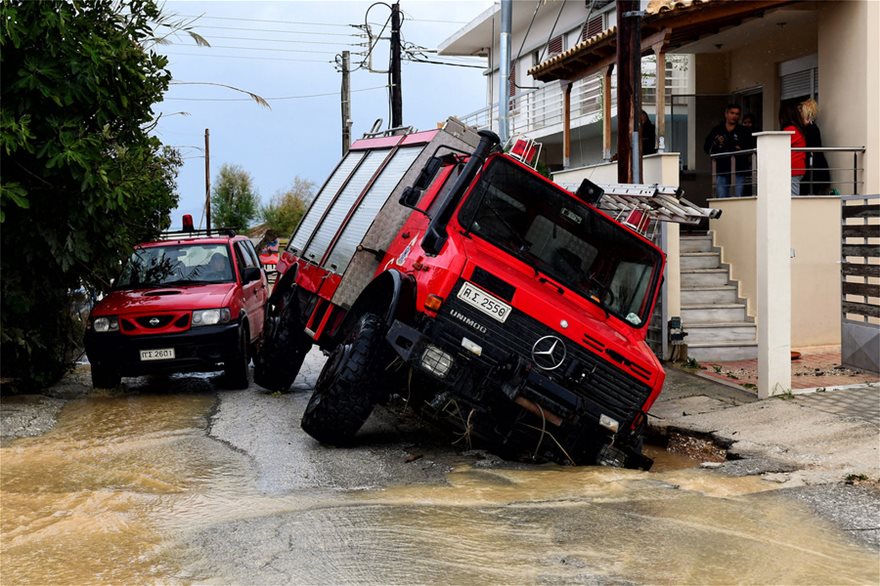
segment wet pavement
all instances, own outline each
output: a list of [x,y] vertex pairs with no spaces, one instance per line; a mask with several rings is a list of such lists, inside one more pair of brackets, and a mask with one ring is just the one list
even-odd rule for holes
[[[753,431],[739,427],[748,445],[733,448],[740,460],[724,460],[715,468],[700,468],[700,462],[651,448],[657,463],[652,472],[510,463],[486,453],[449,445],[449,437],[429,431],[415,419],[377,410],[351,449],[332,449],[316,444],[297,425],[322,361],[311,354],[292,392],[225,391],[212,376],[130,380],[126,389],[99,394],[74,381],[58,398],[2,397],[4,440],[0,449],[0,580],[3,584],[160,583],[360,584],[481,583],[725,584],[880,583],[879,546],[863,537],[880,524],[877,487],[842,484],[792,486],[779,475],[796,474],[799,465],[770,450],[774,461],[747,453],[758,443]],[[752,395],[674,371],[652,422],[661,432],[680,425],[722,436],[743,417],[776,416],[775,406],[837,421],[839,416],[789,401],[757,402]],[[22,433],[14,440],[7,433],[17,426]],[[852,515],[848,522],[840,518],[840,510]]]

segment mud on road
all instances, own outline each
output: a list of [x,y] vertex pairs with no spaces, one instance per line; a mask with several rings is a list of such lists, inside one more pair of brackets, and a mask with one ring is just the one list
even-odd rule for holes
[[698,467],[695,461],[655,452],[659,465],[650,473],[594,467],[572,468],[512,463],[450,443],[457,438],[427,431],[417,420],[377,410],[351,449],[333,449],[318,445],[297,426],[323,360],[315,353],[290,393],[272,394],[256,388],[227,392],[217,376],[177,376],[167,379],[131,379],[123,390],[95,394],[80,372],[46,397],[3,397],[0,411],[4,436],[0,474],[3,583],[105,583],[109,582],[346,584],[351,583],[652,583],[803,582],[878,583],[877,550],[812,511],[816,503],[832,503],[835,509],[861,506],[868,523],[877,502],[871,492],[859,495],[859,487],[814,487],[785,496],[757,475],[728,476]]

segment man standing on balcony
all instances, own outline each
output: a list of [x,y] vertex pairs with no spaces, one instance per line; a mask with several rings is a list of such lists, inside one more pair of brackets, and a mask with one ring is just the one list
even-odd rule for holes
[[704,145],[704,151],[710,155],[721,153],[732,153],[731,156],[712,158],[715,164],[715,185],[716,197],[721,198],[729,197],[732,166],[735,176],[735,188],[734,193],[736,197],[743,197],[747,174],[745,161],[740,157],[733,157],[733,153],[748,148],[748,133],[739,123],[741,111],[740,107],[734,104],[730,104],[725,108],[724,121],[712,128],[706,138]]

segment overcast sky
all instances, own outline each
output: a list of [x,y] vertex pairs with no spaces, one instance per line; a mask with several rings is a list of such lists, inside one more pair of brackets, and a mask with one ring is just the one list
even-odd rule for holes
[[[162,114],[156,132],[165,143],[180,148],[185,160],[178,179],[180,208],[172,212],[172,226],[180,227],[182,213],[192,214],[197,225],[202,217],[205,197],[204,131],[210,129],[210,166],[212,183],[223,163],[239,165],[251,174],[262,201],[267,204],[272,196],[287,189],[296,175],[320,185],[341,157],[341,119],[340,96],[341,74],[334,65],[336,55],[347,49],[352,52],[352,69],[359,65],[366,50],[363,30],[349,25],[363,24],[369,9],[368,21],[376,35],[391,16],[387,4],[363,1],[182,2],[167,1],[163,12],[184,17],[201,16],[191,27],[210,42],[211,48],[198,47],[186,36],[169,39],[174,43],[157,49],[169,56],[173,85],[156,111]],[[419,129],[431,128],[451,115],[466,115],[484,106],[486,84],[483,69],[402,62],[403,121]],[[403,42],[432,49],[488,7],[492,0],[401,0]],[[352,138],[359,138],[379,118],[389,125],[387,74],[371,73],[364,68],[351,72]],[[250,91],[268,99],[272,109],[262,107],[242,93],[209,85],[193,85],[198,82],[230,85]],[[389,43],[380,42],[373,51],[373,69],[388,70]],[[461,62],[465,59],[441,58],[426,52],[428,59]]]

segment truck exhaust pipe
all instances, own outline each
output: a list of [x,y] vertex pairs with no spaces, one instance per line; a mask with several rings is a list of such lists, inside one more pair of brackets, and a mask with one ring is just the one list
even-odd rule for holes
[[447,226],[453,212],[457,207],[476,174],[477,170],[481,167],[490,153],[500,142],[498,135],[488,129],[477,132],[481,138],[479,143],[455,183],[438,209],[436,214],[430,223],[421,244],[424,251],[431,256],[439,254],[448,237]]

